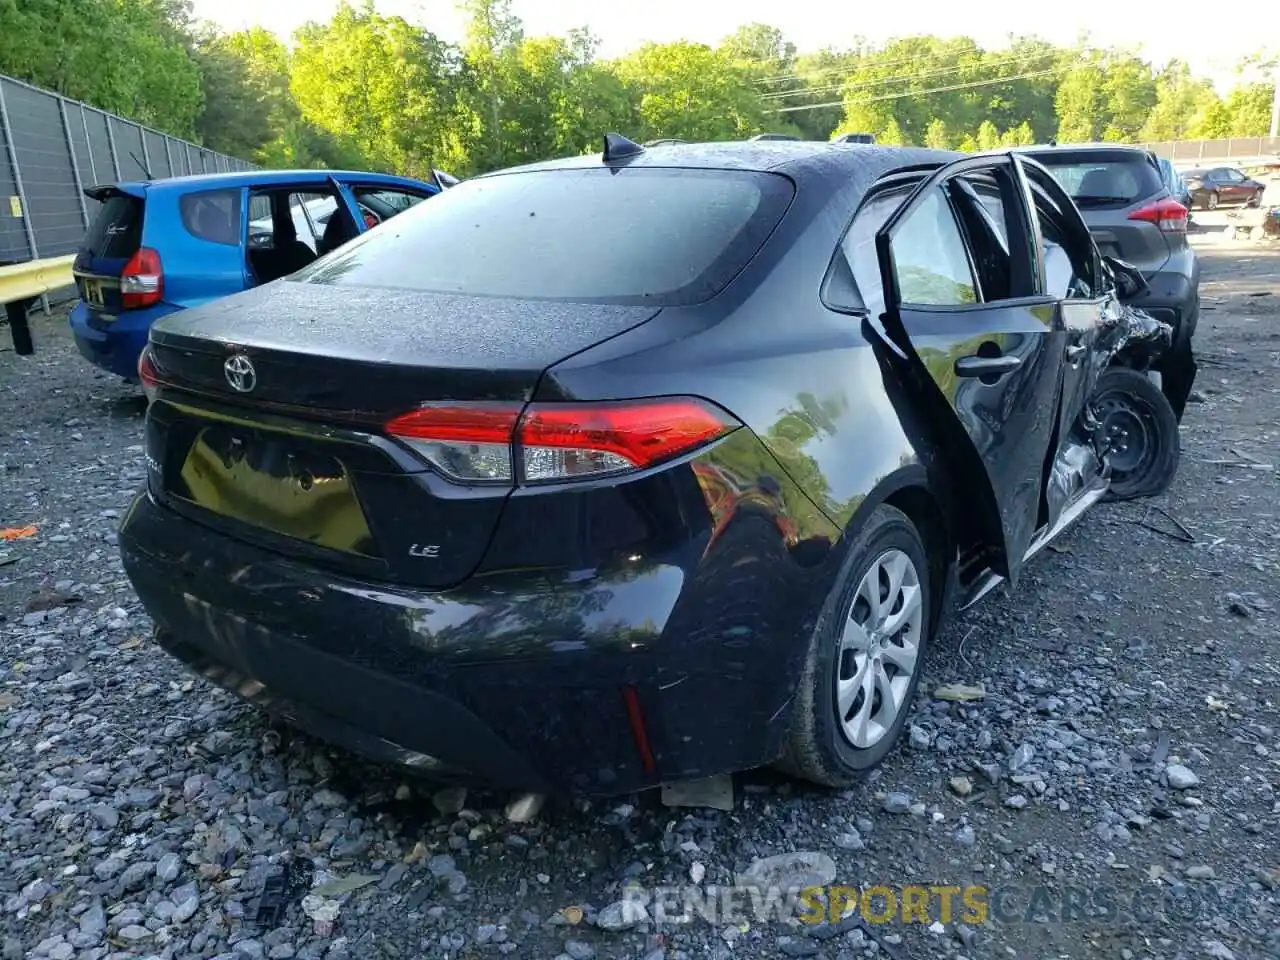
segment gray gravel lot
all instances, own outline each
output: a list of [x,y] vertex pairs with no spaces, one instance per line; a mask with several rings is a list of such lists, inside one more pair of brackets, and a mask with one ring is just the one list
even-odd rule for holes
[[[417,957],[645,958],[796,957],[1256,958],[1280,956],[1280,650],[1280,247],[1221,243],[1203,247],[1205,310],[1197,339],[1202,369],[1184,427],[1182,469],[1171,493],[1152,502],[1102,506],[1034,565],[1016,597],[1001,592],[950,627],[933,649],[924,691],[949,682],[981,686],[986,694],[972,703],[922,698],[907,742],[866,785],[841,793],[818,791],[762,772],[737,778],[734,812],[665,809],[654,795],[548,806],[531,823],[508,822],[505,795],[438,793],[281,728],[185,673],[149,643],[149,624],[120,569],[113,531],[143,477],[140,398],[80,361],[59,318],[35,322],[36,357],[0,353],[0,527],[38,526],[37,535],[0,544],[0,902],[4,959]],[[985,885],[993,908],[987,922],[958,923],[934,902],[928,923],[794,925],[739,912],[739,919],[617,929],[624,883],[725,885],[756,858],[795,851],[829,855],[841,885]],[[279,925],[256,923],[264,881],[274,889],[283,863],[297,883]],[[303,909],[310,865],[329,894]]]

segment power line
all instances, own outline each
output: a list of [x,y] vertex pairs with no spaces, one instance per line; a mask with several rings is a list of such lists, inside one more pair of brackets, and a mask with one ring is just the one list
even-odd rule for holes
[[865,80],[850,84],[842,83],[819,87],[802,88],[794,90],[762,94],[759,98],[763,101],[777,100],[802,95],[833,92],[905,81],[911,81],[947,75],[968,69],[992,67],[1003,68],[1042,58],[1042,53],[1009,58],[984,64],[962,64],[912,75],[901,75]]
[[[862,52],[854,50],[836,56],[847,56],[850,62],[817,68],[812,70],[756,79],[754,83],[778,83],[793,80],[805,80],[816,75],[841,72],[863,65],[882,67],[914,63],[933,55],[925,53],[898,57],[887,60],[877,59],[881,53],[876,51]],[[976,55],[984,57],[996,52],[977,48],[960,52],[960,55]],[[1050,50],[1033,54],[1017,54],[1016,57],[1051,56],[1058,51]],[[751,61],[761,63],[770,61]]]
[[795,112],[839,106],[850,106],[913,97],[921,97],[937,93],[988,86],[1053,74],[1058,72],[1064,67],[1056,67],[1050,69],[1031,72],[1012,76],[951,85],[916,91],[910,91],[854,100],[845,100],[780,108],[772,112],[779,113]]

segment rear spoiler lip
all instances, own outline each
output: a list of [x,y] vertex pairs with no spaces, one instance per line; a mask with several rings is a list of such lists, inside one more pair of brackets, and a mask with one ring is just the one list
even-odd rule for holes
[[127,195],[139,199],[145,199],[145,186],[137,183],[116,183],[114,184],[101,184],[88,187],[83,190],[84,196],[99,202],[103,202],[113,194]]

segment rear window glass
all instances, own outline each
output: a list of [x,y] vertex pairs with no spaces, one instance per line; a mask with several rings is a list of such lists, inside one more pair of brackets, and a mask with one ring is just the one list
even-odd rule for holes
[[755,254],[781,217],[794,193],[791,181],[778,175],[754,172],[663,168],[543,170],[467,180],[385,223],[294,277],[306,282],[386,287],[479,296],[664,305],[699,302],[717,294]]
[[213,242],[230,245],[238,245],[240,232],[242,193],[239,189],[198,192],[184,195],[179,200],[180,215],[186,229],[196,237]]
[[143,200],[123,194],[114,194],[107,197],[99,209],[86,235],[83,246],[92,256],[110,259],[129,259],[138,249],[141,243],[144,207]]
[[1033,154],[1034,158],[1047,167],[1081,209],[1126,206],[1160,192],[1164,186],[1159,170],[1142,155],[1125,152],[1090,151],[1084,152],[1061,151],[1050,154]]

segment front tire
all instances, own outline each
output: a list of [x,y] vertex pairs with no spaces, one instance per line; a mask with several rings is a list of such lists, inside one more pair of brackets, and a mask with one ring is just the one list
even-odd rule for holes
[[1219,194],[1216,192],[1210,192],[1206,200],[1206,208],[1209,210],[1215,210],[1219,204]]
[[1111,367],[1100,376],[1094,394],[1093,403],[1102,424],[1102,430],[1112,448],[1107,458],[1112,470],[1109,500],[1126,500],[1157,495],[1167,489],[1176,474],[1180,456],[1180,442],[1178,422],[1169,400],[1146,374],[1126,367]]
[[911,520],[895,507],[879,505],[856,535],[811,637],[797,694],[789,745],[778,765],[791,774],[827,787],[847,787],[883,761],[898,739],[906,723],[919,681],[933,626],[930,568],[924,543]]

